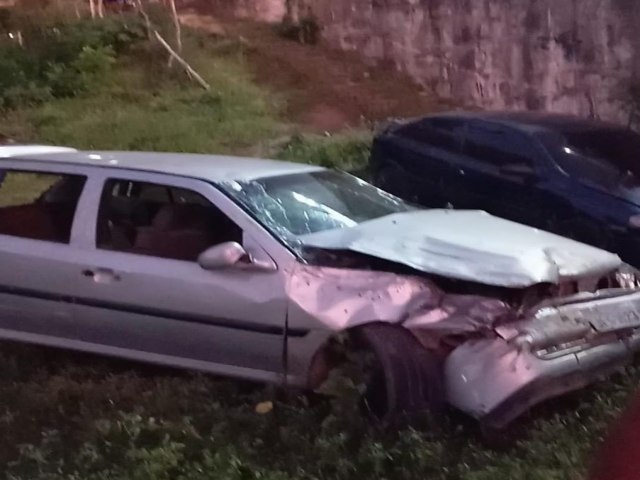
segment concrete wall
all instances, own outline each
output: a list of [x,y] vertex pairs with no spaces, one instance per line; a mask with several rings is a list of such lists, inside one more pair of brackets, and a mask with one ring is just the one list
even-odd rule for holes
[[[624,102],[632,76],[640,77],[640,0],[289,0],[310,5],[323,27],[325,40],[339,48],[358,51],[371,62],[381,62],[409,73],[416,81],[429,87],[437,94],[467,105],[475,105],[488,108],[520,108],[553,110],[627,121]],[[253,0],[257,3],[284,6],[285,0]]]
[[408,72],[415,80],[432,88],[435,93],[463,103],[492,108],[510,108],[545,109],[587,115],[593,113],[604,118],[623,120],[628,118],[623,102],[632,75],[640,76],[640,0],[312,0],[314,10],[324,27],[325,39],[339,48],[358,50],[369,60],[382,62]]

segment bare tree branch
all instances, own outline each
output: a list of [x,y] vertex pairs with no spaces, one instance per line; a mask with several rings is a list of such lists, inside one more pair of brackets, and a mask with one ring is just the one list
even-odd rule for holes
[[[182,47],[181,26],[176,7],[175,0],[169,0],[169,4],[171,11],[174,25],[176,40],[176,46],[178,53],[182,54]],[[173,62],[173,56],[169,56],[168,66],[171,67]]]
[[206,90],[210,90],[210,85],[188,64],[179,54],[175,52],[162,36],[161,36],[157,30],[154,32],[155,36],[160,43],[179,64],[184,68],[188,75],[192,78],[198,83]]
[[144,8],[142,1],[143,0],[136,0],[137,7],[139,12],[143,18],[145,23],[145,26],[148,38],[151,38],[151,34],[152,30],[150,19]]

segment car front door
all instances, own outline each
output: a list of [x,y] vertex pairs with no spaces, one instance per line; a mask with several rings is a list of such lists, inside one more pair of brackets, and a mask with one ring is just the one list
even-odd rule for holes
[[78,203],[87,181],[87,172],[80,168],[56,165],[45,165],[24,160],[3,160],[0,165],[0,338],[59,346],[64,346],[77,327],[73,314],[72,299],[78,282],[77,273],[81,267],[77,260],[77,236],[79,225],[74,219]]
[[[282,375],[286,316],[285,273],[277,268],[279,255],[289,254],[215,187],[203,181],[185,178],[124,171],[97,180],[82,212],[87,228],[83,236],[82,268],[76,273],[81,279],[76,306],[81,325],[77,332],[77,340],[94,345],[94,350],[141,360],[260,380],[275,381]],[[198,254],[210,246],[233,241],[240,242],[261,267],[205,270],[196,261]]]
[[461,160],[456,177],[452,180],[451,187],[455,196],[452,200],[453,207],[464,209],[481,209],[498,216],[533,226],[543,226],[549,213],[548,206],[549,199],[540,188],[545,176],[545,168],[539,160],[538,146],[523,133],[498,125],[476,121],[472,121],[468,126],[463,145]]

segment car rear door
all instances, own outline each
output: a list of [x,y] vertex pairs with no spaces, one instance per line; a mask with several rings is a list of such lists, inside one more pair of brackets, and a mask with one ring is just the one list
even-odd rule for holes
[[72,307],[80,266],[77,256],[80,225],[75,214],[81,198],[85,196],[88,171],[70,166],[41,164],[24,160],[2,160],[0,164],[0,338],[60,346],[67,345],[77,328]]
[[[187,218],[202,207],[215,217],[216,242],[239,241],[252,256],[276,267],[283,249],[241,210],[213,186],[201,180],[137,172],[119,171],[100,179],[92,187],[93,196],[82,213],[88,227],[84,233],[81,266],[76,273],[81,280],[76,307],[82,325],[77,332],[77,340],[93,345],[95,351],[147,361],[254,379],[274,381],[282,374],[286,316],[285,273],[277,268],[272,271],[243,269],[205,271],[196,262],[197,254],[208,246],[194,241],[193,233],[200,227],[186,225]],[[172,220],[167,212],[177,208],[183,211]]]

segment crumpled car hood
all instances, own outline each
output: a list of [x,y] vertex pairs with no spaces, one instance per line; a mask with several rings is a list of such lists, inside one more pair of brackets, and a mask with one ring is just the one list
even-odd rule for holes
[[493,216],[481,211],[418,210],[388,216],[365,222],[350,228],[320,232],[299,237],[304,245],[333,250],[348,250],[403,264],[424,272],[446,277],[491,285],[519,288],[541,283],[559,283],[563,281],[607,274],[623,264],[617,255],[562,237]]

